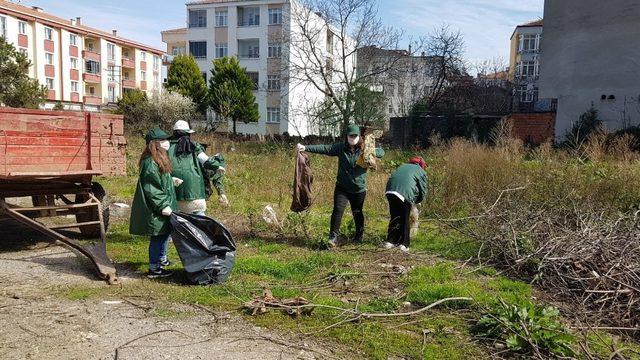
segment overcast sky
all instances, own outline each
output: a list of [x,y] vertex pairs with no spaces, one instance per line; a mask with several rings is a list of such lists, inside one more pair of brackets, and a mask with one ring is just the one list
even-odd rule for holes
[[[473,61],[501,56],[507,60],[509,49],[509,38],[515,26],[522,23],[542,18],[544,0],[380,0],[380,16],[389,24],[403,29],[407,35],[418,36],[427,34],[440,24],[446,23],[463,32],[466,44],[466,59]],[[42,7],[45,11],[64,18],[83,17],[84,24],[107,31],[118,29],[120,35],[164,50],[160,34],[161,30],[185,26],[185,0],[21,0],[22,4],[30,6],[34,5]]]

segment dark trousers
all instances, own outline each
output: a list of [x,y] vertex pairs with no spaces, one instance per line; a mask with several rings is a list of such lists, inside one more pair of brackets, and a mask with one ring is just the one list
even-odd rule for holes
[[389,194],[386,195],[389,204],[390,220],[388,230],[387,241],[395,245],[403,245],[409,248],[410,240],[410,214],[412,206],[409,202],[400,200],[397,196]]
[[336,187],[334,194],[334,205],[331,220],[331,235],[335,235],[339,234],[342,218],[347,205],[350,204],[356,228],[356,239],[361,238],[364,234],[364,229],[365,221],[363,211],[364,202],[366,197],[366,192],[358,193],[348,193]]

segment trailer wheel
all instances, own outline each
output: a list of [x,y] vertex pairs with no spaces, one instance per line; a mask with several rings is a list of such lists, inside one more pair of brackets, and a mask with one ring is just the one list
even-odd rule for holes
[[[93,182],[91,188],[91,192],[102,204],[102,213],[105,232],[108,230],[110,215],[109,204],[108,197],[105,190],[99,183]],[[89,211],[76,214],[76,219],[78,223],[96,221],[100,220],[97,212],[97,208],[91,207]],[[96,238],[100,237],[100,225],[89,225],[87,226],[81,226],[80,231],[83,236],[91,238]],[[90,198],[89,194],[78,194],[76,197],[76,203],[83,203],[89,200]]]

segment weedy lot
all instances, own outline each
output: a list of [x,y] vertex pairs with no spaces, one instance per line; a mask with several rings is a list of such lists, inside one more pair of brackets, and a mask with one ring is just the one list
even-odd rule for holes
[[[335,345],[336,357],[435,359],[503,358],[523,357],[634,358],[640,349],[634,342],[600,330],[599,326],[586,327],[574,314],[582,310],[562,296],[544,291],[546,287],[529,284],[536,277],[520,267],[506,266],[518,260],[505,250],[513,244],[501,242],[504,238],[487,234],[502,234],[506,229],[487,229],[499,223],[481,220],[505,203],[549,204],[549,199],[565,199],[571,205],[597,207],[608,214],[633,211],[640,202],[640,170],[633,156],[620,160],[602,155],[596,162],[544,148],[529,152],[513,141],[492,149],[458,140],[430,151],[418,151],[429,162],[430,196],[423,209],[420,233],[412,242],[410,254],[378,249],[385,237],[388,218],[384,189],[389,172],[408,158],[411,152],[389,151],[379,171],[370,173],[366,206],[367,231],[364,244],[346,245],[331,251],[318,250],[327,234],[337,162],[332,158],[313,155],[315,204],[309,212],[297,215],[290,212],[294,159],[290,144],[234,143],[213,138],[198,139],[210,145],[208,153],[223,152],[228,160],[226,189],[232,206],[222,209],[213,196],[209,201],[208,214],[222,221],[232,232],[238,243],[237,263],[226,285],[201,287],[188,285],[179,265],[174,266],[178,273],[166,281],[130,281],[122,288],[71,286],[56,290],[57,295],[75,300],[119,296],[153,303],[153,315],[162,317],[189,316],[176,310],[176,304],[197,304],[213,311],[234,311],[261,326],[291,333],[295,336],[318,338]],[[127,218],[115,219],[109,230],[108,252],[120,267],[142,273],[146,272],[148,239],[129,235]],[[99,179],[114,201],[131,203],[137,179],[137,160],[144,143],[131,136],[128,150],[129,176]],[[318,307],[288,308],[292,314],[270,307],[265,314],[254,315],[243,306],[267,289],[277,299],[304,298]],[[534,238],[515,242],[518,255],[535,253],[539,245]],[[262,218],[263,208],[271,204],[281,221],[280,226],[268,225]],[[411,313],[446,298],[473,298],[469,300],[448,301],[418,314]],[[352,234],[354,225],[347,212],[342,233]],[[555,316],[548,304],[559,306],[562,316]],[[174,248],[170,258],[179,262]]]

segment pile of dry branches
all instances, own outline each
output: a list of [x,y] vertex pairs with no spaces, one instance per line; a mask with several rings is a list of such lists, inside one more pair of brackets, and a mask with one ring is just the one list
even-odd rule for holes
[[570,302],[579,307],[593,326],[609,326],[626,330],[640,330],[640,231],[639,212],[629,212],[625,213],[597,208],[584,199],[578,202],[575,198],[553,199],[542,202],[521,195],[524,188],[503,191],[496,202],[479,215],[464,219],[442,220],[476,238],[482,245],[477,261],[489,259],[491,263],[509,271],[516,276],[526,277],[539,284],[553,296]]

